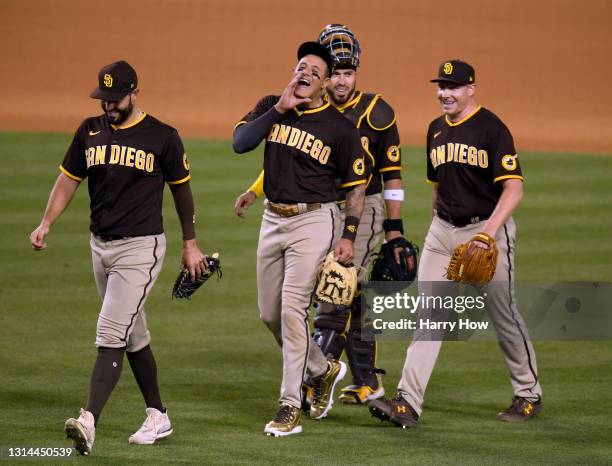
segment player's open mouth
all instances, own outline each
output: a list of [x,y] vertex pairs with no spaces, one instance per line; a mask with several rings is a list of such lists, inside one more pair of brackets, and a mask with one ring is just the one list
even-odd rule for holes
[[300,78],[302,79],[299,79],[298,84],[301,86],[309,87],[310,86],[310,82],[304,78]]

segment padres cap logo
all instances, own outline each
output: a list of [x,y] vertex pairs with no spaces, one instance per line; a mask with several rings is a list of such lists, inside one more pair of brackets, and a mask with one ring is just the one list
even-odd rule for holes
[[103,82],[106,87],[112,87],[113,83],[113,77],[109,74],[105,74],[103,78]]
[[400,150],[398,146],[394,145],[391,145],[387,150],[387,155],[388,159],[392,162],[396,162],[399,161],[400,157]]
[[361,138],[361,142],[362,146],[365,150],[368,150],[369,146],[369,140],[366,136],[362,136]]
[[452,63],[448,62],[444,64],[443,70],[444,74],[448,75],[452,74],[453,70],[453,66]]
[[190,167],[188,159],[186,153],[184,153],[183,158],[183,164],[185,169],[188,170],[190,169]]
[[518,154],[514,154],[516,155],[505,155],[502,157],[501,164],[504,169],[508,171],[514,171],[517,167],[517,160]]
[[364,162],[362,158],[356,159],[353,165],[353,169],[354,173],[360,176],[364,174],[365,172],[365,166]]

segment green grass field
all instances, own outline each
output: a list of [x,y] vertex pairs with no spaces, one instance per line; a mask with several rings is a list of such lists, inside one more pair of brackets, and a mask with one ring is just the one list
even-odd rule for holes
[[[446,342],[430,384],[421,423],[416,429],[405,431],[373,419],[365,408],[336,405],[325,421],[303,420],[304,433],[281,440],[262,435],[264,424],[275,414],[281,371],[280,353],[268,331],[258,320],[255,278],[255,255],[261,206],[253,207],[244,221],[233,216],[233,202],[259,171],[262,152],[235,157],[227,141],[189,141],[185,143],[192,167],[201,247],[207,251],[220,250],[224,268],[223,280],[207,284],[190,302],[172,302],[169,291],[177,270],[180,248],[179,227],[168,191],[165,200],[165,220],[168,248],[165,267],[146,305],[158,365],[162,395],[176,430],[173,436],[150,447],[128,445],[127,438],[144,420],[144,405],[128,365],[100,420],[92,456],[76,460],[102,464],[257,463],[267,464],[494,463],[611,463],[612,342],[535,342],[545,400],[542,415],[529,424],[509,425],[497,422],[494,415],[508,404],[513,393],[495,342]],[[93,344],[99,302],[91,271],[88,232],[88,197],[85,185],[49,235],[49,250],[37,254],[30,249],[28,235],[39,221],[70,135],[0,133],[0,203],[2,211],[0,242],[0,446],[66,446],[62,431],[64,419],[77,415],[86,400],[90,372],[96,354]],[[612,157],[583,155],[526,153],[521,158],[526,178],[524,202],[515,216],[518,226],[516,263],[518,280],[612,280],[611,193]],[[422,149],[404,150],[407,194],[404,216],[410,238],[422,244],[429,220],[430,188],[426,185]],[[378,365],[388,370],[384,382],[389,394],[395,390],[408,342],[382,342]]]

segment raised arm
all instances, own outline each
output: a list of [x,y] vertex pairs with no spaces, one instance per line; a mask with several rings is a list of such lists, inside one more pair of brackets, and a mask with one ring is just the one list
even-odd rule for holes
[[254,150],[259,144],[268,134],[273,124],[278,121],[282,114],[277,111],[275,107],[272,107],[262,115],[251,121],[240,124],[234,129],[232,146],[235,152],[240,154]]
[[266,98],[259,102],[253,111],[249,114],[252,119],[246,119],[238,123],[234,129],[233,138],[233,148],[235,152],[240,154],[254,150],[259,144],[268,134],[273,124],[277,122],[285,112],[303,103],[309,102],[310,98],[299,98],[294,94],[298,81],[304,74],[300,72],[296,72],[292,79],[286,87],[278,100],[269,108],[271,104],[270,97]]

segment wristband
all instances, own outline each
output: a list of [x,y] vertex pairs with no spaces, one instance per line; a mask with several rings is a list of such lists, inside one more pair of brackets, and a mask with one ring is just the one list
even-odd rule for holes
[[383,223],[383,228],[386,234],[387,233],[391,231],[398,231],[403,235],[404,231],[403,227],[403,223],[402,219],[385,219]]
[[345,218],[345,223],[342,235],[342,238],[348,239],[354,242],[356,238],[358,226],[360,221],[357,217],[349,216]]

